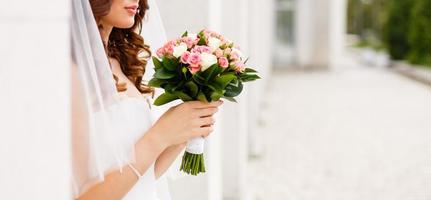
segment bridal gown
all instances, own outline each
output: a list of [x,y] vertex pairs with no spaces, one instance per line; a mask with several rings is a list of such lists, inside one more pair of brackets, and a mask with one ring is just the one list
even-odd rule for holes
[[[139,97],[126,97],[120,102],[119,109],[123,109],[126,111],[127,117],[118,118],[115,123],[119,123],[122,127],[124,126],[125,133],[123,142],[127,142],[127,144],[134,145],[146,132],[152,123],[150,105],[146,98],[148,97],[137,98]],[[169,200],[170,198],[166,186],[158,182],[160,181],[155,179],[154,166],[153,164],[127,194],[122,200]]]
[[[121,143],[122,146],[127,146],[133,149],[133,147],[136,143],[146,132],[148,128],[152,125],[153,121],[149,102],[148,102],[146,97],[123,97],[121,101],[116,105],[108,110],[113,120],[111,123],[115,123],[115,126],[122,130],[121,135],[116,142]],[[170,200],[167,185],[158,183],[158,182],[166,180],[156,180],[154,172],[154,163],[143,175],[122,200]],[[129,167],[127,165],[122,168],[125,169]]]

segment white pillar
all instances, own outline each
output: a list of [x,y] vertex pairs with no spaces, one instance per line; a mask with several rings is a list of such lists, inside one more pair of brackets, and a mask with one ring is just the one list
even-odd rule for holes
[[248,124],[249,142],[248,146],[250,154],[257,155],[262,154],[263,146],[260,142],[261,135],[258,135],[258,123],[261,109],[264,91],[268,83],[273,63],[274,38],[275,36],[274,30],[275,18],[274,5],[276,0],[250,0],[250,11],[248,15],[250,20],[249,24],[249,42],[248,49],[246,51],[249,57],[248,65],[258,71],[262,79],[250,83],[247,89],[249,93],[248,95],[249,99],[248,110]]
[[[216,123],[214,131],[208,139],[207,142],[207,153],[206,162],[208,171],[207,174],[207,187],[208,195],[207,193],[208,200],[223,200],[222,181],[222,140],[222,129],[224,122],[220,116],[222,115],[217,113],[216,118]],[[208,28],[215,31],[220,32],[222,31],[221,22],[221,2],[218,0],[208,0]],[[223,110],[220,111],[223,112]]]
[[330,22],[329,26],[330,32],[330,38],[329,44],[330,48],[330,67],[337,67],[343,64],[345,43],[345,37],[347,29],[347,4],[346,0],[331,0],[330,9]]
[[[247,124],[248,118],[247,112],[248,104],[248,87],[246,86],[243,93],[237,99],[239,104],[226,102],[221,113],[223,122],[222,133],[223,184],[223,191],[224,199],[245,199],[245,190],[247,163],[247,146],[248,136],[247,138],[248,128]],[[248,52],[249,40],[249,14],[250,2],[246,0],[238,0],[234,1],[230,0],[222,0],[221,5],[231,5],[223,7],[222,14],[222,33],[237,44],[244,52]]]
[[0,100],[0,186],[1,199],[17,200],[22,199],[44,200],[48,199],[65,200],[71,199],[70,170],[70,106],[69,102],[70,96],[69,74],[70,67],[69,38],[69,0],[48,0],[34,1],[30,0],[16,1],[1,0],[0,5],[0,24],[1,28],[0,37],[0,90],[2,94]]
[[298,64],[300,67],[311,68],[327,68],[329,65],[329,53],[328,49],[329,45],[329,5],[331,0],[298,0],[296,3],[296,36],[297,41],[296,42],[298,60]]
[[297,3],[296,14],[296,31],[297,41],[296,41],[298,60],[298,64],[300,67],[313,68],[328,68],[336,66],[342,62],[346,25],[346,0],[298,0]]

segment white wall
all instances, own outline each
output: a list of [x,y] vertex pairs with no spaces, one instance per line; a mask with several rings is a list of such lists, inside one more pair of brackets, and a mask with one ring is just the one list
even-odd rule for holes
[[12,1],[0,0],[0,17],[0,89],[1,93],[0,104],[0,193],[1,199],[16,200],[28,199],[39,200],[54,199],[58,200],[70,198],[69,174],[70,170],[69,119],[69,40],[69,29],[68,25],[69,7],[69,0],[46,0],[34,1],[30,0]]

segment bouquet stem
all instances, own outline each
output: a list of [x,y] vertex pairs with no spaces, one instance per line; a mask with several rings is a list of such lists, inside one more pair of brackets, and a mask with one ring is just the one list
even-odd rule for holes
[[194,175],[195,176],[199,174],[200,173],[204,173],[205,171],[205,165],[204,158],[203,154],[196,154],[190,153],[186,151],[183,156],[180,170],[188,174]]
[[204,138],[200,137],[187,141],[187,145],[186,150],[182,158],[182,163],[180,169],[180,171],[196,176],[200,173],[204,173],[205,171],[204,152],[204,142],[205,142]]

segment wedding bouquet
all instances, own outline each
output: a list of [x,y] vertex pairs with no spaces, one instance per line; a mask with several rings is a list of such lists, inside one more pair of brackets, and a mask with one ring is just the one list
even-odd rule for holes
[[[184,33],[181,38],[175,39],[168,42],[156,51],[157,57],[153,57],[153,61],[155,68],[155,73],[153,78],[149,81],[149,86],[163,88],[165,92],[157,98],[154,103],[156,105],[162,105],[177,99],[184,101],[192,101],[197,100],[205,102],[217,101],[221,98],[236,102],[235,97],[239,95],[242,91],[244,82],[253,81],[260,78],[255,70],[246,67],[247,60],[244,59],[240,50],[230,41],[218,33],[207,30],[203,30],[196,34]],[[189,174],[196,175],[200,173],[205,172],[205,168],[203,155],[204,139],[200,137],[187,142],[186,151],[182,158],[181,170]]]

